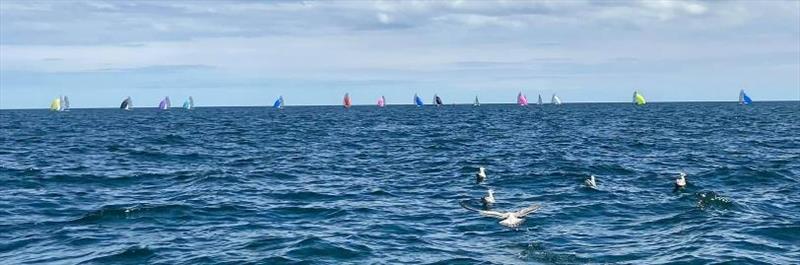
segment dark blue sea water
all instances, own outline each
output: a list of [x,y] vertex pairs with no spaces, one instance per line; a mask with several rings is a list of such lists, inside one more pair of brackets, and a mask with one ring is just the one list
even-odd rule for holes
[[[800,102],[778,102],[741,107],[733,103],[664,103],[635,107],[628,104],[574,104],[521,107],[504,105],[426,107],[392,106],[383,109],[361,106],[346,110],[339,107],[289,107],[279,112],[269,108],[200,108],[190,111],[175,109],[164,112],[153,109],[79,109],[58,113],[41,110],[0,110],[0,264],[111,264],[325,264],[429,264],[551,264],[618,263],[636,264],[738,262],[748,264],[797,264],[800,258]],[[517,229],[502,227],[497,220],[461,208],[460,202],[480,207],[478,200],[490,188],[496,190],[496,210],[514,210],[536,203],[543,207]],[[673,182],[679,171],[688,173],[689,188],[674,193]],[[478,186],[473,178],[478,166],[486,166],[489,180]],[[598,191],[581,186],[589,174],[598,175]]]

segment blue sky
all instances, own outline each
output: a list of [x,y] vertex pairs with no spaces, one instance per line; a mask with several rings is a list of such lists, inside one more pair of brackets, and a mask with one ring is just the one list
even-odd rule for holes
[[57,95],[69,95],[74,107],[116,107],[125,96],[132,96],[139,107],[154,106],[167,94],[177,103],[192,94],[198,105],[268,106],[281,94],[289,105],[339,104],[344,93],[349,91],[355,104],[373,104],[384,94],[389,104],[410,104],[415,92],[428,100],[437,92],[447,102],[469,103],[477,94],[483,102],[513,102],[519,90],[529,96],[558,94],[565,102],[628,102],[634,89],[639,89],[651,101],[737,100],[739,89],[745,88],[754,100],[800,100],[800,1],[348,1],[29,1],[1,0],[0,5],[0,108],[45,108]]

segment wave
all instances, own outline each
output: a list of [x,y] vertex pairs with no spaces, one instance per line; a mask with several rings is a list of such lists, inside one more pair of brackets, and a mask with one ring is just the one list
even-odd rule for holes
[[[654,104],[640,109],[624,104],[575,104],[567,106],[502,106],[422,108],[398,106],[375,111],[368,108],[291,107],[281,111],[263,108],[203,108],[196,111],[112,110],[74,110],[64,116],[45,111],[0,111],[3,126],[15,128],[0,131],[0,230],[0,259],[12,263],[148,263],[169,264],[316,263],[509,264],[532,263],[619,263],[624,264],[754,262],[792,264],[786,253],[796,253],[799,230],[797,140],[791,133],[800,130],[797,103],[763,103],[743,111],[734,104]],[[462,209],[457,202],[466,200],[477,208],[488,187],[497,191],[497,210],[513,210],[533,202],[544,206],[517,230],[503,228],[497,221]],[[676,170],[687,170],[690,186],[680,192],[672,192]],[[474,175],[479,165],[487,166],[489,180],[476,186]],[[590,174],[598,175],[599,190],[585,189],[582,182]]]
[[732,209],[736,206],[734,202],[730,199],[712,191],[705,192],[700,192],[696,194],[697,202],[697,207],[702,210],[728,210]]
[[[486,262],[487,261],[470,258],[466,258],[460,257],[462,258],[452,258],[444,259],[437,261],[429,263],[425,263],[425,264],[432,265],[443,265],[448,264],[446,265],[455,264],[486,264]],[[495,263],[491,263],[489,264],[493,264]]]
[[191,215],[193,210],[190,206],[177,204],[158,205],[140,204],[135,205],[110,205],[104,206],[97,210],[92,211],[85,214],[79,218],[69,222],[73,224],[94,224],[111,222],[125,220],[144,218],[168,218],[168,219]]
[[373,250],[365,245],[358,244],[351,242],[334,242],[322,239],[323,238],[312,236],[304,239],[292,245],[286,253],[286,256],[293,257],[300,259],[313,261],[336,260],[336,261],[354,259],[369,256]]
[[42,169],[33,166],[25,167],[13,167],[5,165],[0,165],[0,177],[10,176],[21,177],[28,177],[39,176],[43,173]]
[[147,263],[149,259],[156,255],[154,251],[147,247],[133,246],[127,248],[121,252],[106,255],[95,258],[79,263],[80,264],[118,264],[122,263],[127,264],[136,264]]
[[553,264],[576,264],[589,263],[590,261],[581,258],[574,254],[563,254],[547,250],[541,243],[530,243],[522,246],[523,250],[518,255],[521,260],[541,262]]

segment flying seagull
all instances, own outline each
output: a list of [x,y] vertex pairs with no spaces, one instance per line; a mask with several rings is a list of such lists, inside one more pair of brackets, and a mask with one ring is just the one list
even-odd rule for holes
[[471,211],[475,211],[479,213],[483,216],[492,217],[497,218],[502,220],[498,224],[511,228],[516,228],[524,222],[526,216],[538,210],[542,206],[536,205],[532,205],[529,207],[513,212],[502,212],[486,210],[480,210],[472,208],[464,204],[464,202],[461,202],[461,206],[466,209]]

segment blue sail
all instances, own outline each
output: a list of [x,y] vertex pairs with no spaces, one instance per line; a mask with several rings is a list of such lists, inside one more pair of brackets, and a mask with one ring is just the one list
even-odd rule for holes
[[423,106],[423,102],[420,97],[417,97],[419,96],[415,94],[414,99],[415,105],[419,107]]
[[745,90],[740,90],[740,92],[739,103],[743,105],[748,105],[752,104],[752,100],[751,99],[744,91]]
[[275,102],[273,106],[274,108],[279,109],[283,107],[283,98],[281,95]]
[[753,100],[748,97],[747,94],[742,91],[742,104],[749,105],[753,103]]

